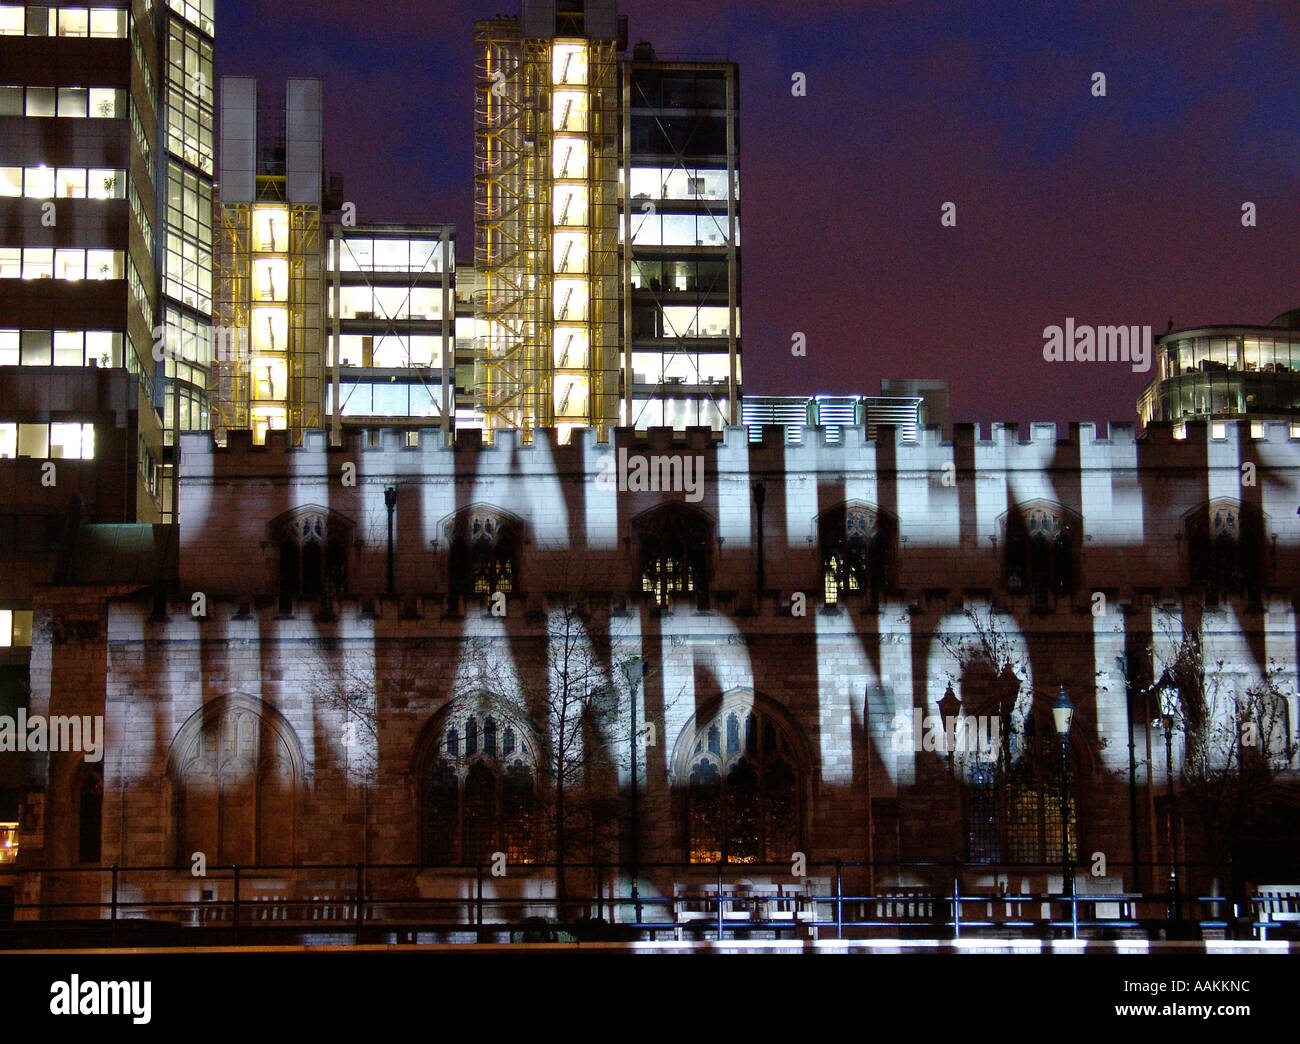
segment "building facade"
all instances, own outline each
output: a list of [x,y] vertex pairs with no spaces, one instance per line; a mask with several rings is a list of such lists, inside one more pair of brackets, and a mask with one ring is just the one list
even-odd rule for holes
[[[1234,699],[1271,682],[1266,751],[1290,750],[1296,724],[1296,565],[1300,527],[1289,491],[1300,476],[1300,443],[1276,422],[1258,436],[1231,424],[1223,438],[1194,423],[1181,441],[1159,424],[1139,440],[1129,425],[1030,428],[957,426],[951,442],[929,428],[917,442],[868,440],[860,425],[790,443],[781,429],[636,433],[570,439],[461,432],[449,447],[439,431],[352,433],[337,447],[320,431],[295,448],[274,432],[263,447],[232,431],[224,448],[186,436],[178,579],[168,594],[104,577],[40,593],[33,626],[33,713],[105,715],[103,767],[52,754],[40,805],[31,803],[21,859],[72,866],[83,846],[123,865],[178,868],[132,884],[132,896],[198,901],[204,887],[187,869],[194,852],[223,865],[408,864],[378,878],[405,894],[464,896],[487,859],[504,852],[513,870],[490,894],[528,898],[552,888],[556,836],[547,832],[547,740],[524,709],[564,678],[585,678],[582,752],[570,784],[585,796],[565,858],[626,868],[634,835],[643,870],[642,895],[663,897],[722,863],[777,882],[800,851],[822,870],[841,859],[862,887],[936,885],[913,861],[966,864],[994,884],[1013,874],[1013,890],[1060,889],[1062,857],[1074,860],[1084,881],[1101,852],[1110,868],[1092,890],[1160,889],[1169,863],[1204,860],[1207,843],[1182,780],[1182,747],[1174,746],[1175,802],[1171,806],[1151,697],[1193,635],[1216,687]],[[1270,811],[1272,838],[1237,839],[1238,873],[1258,883],[1295,856],[1285,798]],[[936,746],[926,720],[954,696],[985,731],[981,749]],[[1063,684],[1075,704],[1064,808],[1057,766],[1050,705]],[[601,752],[621,748],[636,705],[638,819],[630,814],[631,763]],[[70,878],[47,878],[44,896],[67,895]],[[247,870],[249,888],[289,875]],[[633,479],[643,467],[678,484]],[[1279,768],[1283,796],[1298,765]],[[102,786],[102,807],[79,797]],[[599,716],[591,692],[612,701]]]
[[1300,310],[1293,310],[1276,317],[1268,326],[1239,325],[1209,327],[1171,331],[1158,339],[1155,348],[1155,377],[1140,395],[1137,410],[1144,424],[1165,420],[1180,425],[1195,418],[1220,423],[1228,419],[1251,419],[1258,424],[1267,419],[1295,419],[1300,413]]
[[456,311],[454,227],[446,225],[348,225],[330,224],[327,265],[330,327],[330,384],[326,400],[333,430],[345,423],[372,426],[400,421],[438,426],[450,435],[456,421]]
[[283,106],[260,104],[256,80],[230,76],[222,80],[222,156],[220,216],[220,272],[213,373],[214,429],[220,434],[228,430],[250,430],[259,442],[271,431],[287,430],[299,441],[306,430],[323,426],[326,383],[325,241],[322,220],[324,186],[321,82],[314,79],[288,79]]
[[[0,3],[0,491],[0,707],[7,716],[28,699],[31,613],[36,588],[67,576],[72,535],[83,525],[152,524],[174,517],[172,447],[175,431],[207,429],[205,335],[212,313],[213,0],[174,0],[158,3],[99,0],[90,4]],[[7,846],[14,844],[18,794],[31,780],[27,766],[0,758],[0,832]]]
[[520,16],[483,22],[477,27],[476,266],[480,274],[477,399],[489,441],[497,430],[556,430],[708,426],[740,423],[738,73],[734,63],[660,62],[646,44],[627,57],[626,25],[612,0],[579,0],[557,4],[524,0]]

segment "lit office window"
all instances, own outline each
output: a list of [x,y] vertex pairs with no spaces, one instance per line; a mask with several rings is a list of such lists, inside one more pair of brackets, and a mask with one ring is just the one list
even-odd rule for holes
[[33,615],[32,611],[0,609],[0,648],[23,647],[30,647],[32,642],[32,627]]
[[120,364],[123,334],[112,331],[62,331],[10,330],[0,329],[0,366],[88,366],[92,364],[105,368]]
[[84,279],[99,280],[124,279],[124,255],[123,251],[71,248],[0,248],[0,279],[6,278],[79,280]]
[[29,198],[47,199],[54,196],[56,184],[56,169],[43,166],[29,168],[25,171],[24,180],[24,195]]
[[94,459],[95,439],[93,424],[76,423],[32,424],[11,423],[0,423],[0,459],[29,458],[43,460],[53,459],[88,460]]
[[0,86],[0,115],[24,115],[29,117],[102,118],[115,118],[128,116],[127,90],[112,88]]

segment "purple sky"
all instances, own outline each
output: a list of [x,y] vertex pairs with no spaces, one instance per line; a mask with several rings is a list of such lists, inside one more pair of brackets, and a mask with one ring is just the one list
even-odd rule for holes
[[[723,52],[741,65],[741,139],[745,377],[749,394],[875,393],[882,377],[940,377],[951,383],[955,420],[1133,420],[1136,396],[1148,379],[1125,364],[1046,363],[1042,329],[1074,316],[1078,323],[1165,326],[1223,322],[1262,323],[1300,302],[1297,285],[1300,167],[1300,7],[1291,0],[1137,0],[1133,2],[740,0],[622,0],[634,40],[649,39],[660,52]],[[399,4],[322,0],[308,5],[218,0],[218,74],[256,75],[274,90],[285,76],[316,75],[325,79],[327,165],[342,174],[361,220],[455,221],[463,250],[472,251],[472,28],[476,18],[517,11],[517,0],[407,0]],[[808,337],[808,358],[791,358],[789,345],[796,330]],[[939,226],[944,201],[957,203],[957,228]],[[1243,228],[1240,207],[1255,202],[1259,225]],[[1107,75],[1107,97],[1089,93],[1095,71]],[[807,98],[792,97],[791,76],[807,76]]]

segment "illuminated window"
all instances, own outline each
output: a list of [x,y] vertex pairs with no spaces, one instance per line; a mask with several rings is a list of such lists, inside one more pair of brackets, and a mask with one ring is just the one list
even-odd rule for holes
[[128,12],[123,9],[101,8],[92,8],[90,12],[89,25],[89,36],[97,38],[127,38],[127,20]]
[[[1009,767],[1002,756],[995,762],[972,760],[967,772],[966,803],[968,830],[968,860],[973,863],[998,863],[1057,864],[1063,861],[1059,742],[1049,715],[1038,707],[1026,720],[1022,746]],[[1067,771],[1068,802],[1066,826],[1070,859],[1077,858],[1078,838],[1075,768],[1071,764]]]
[[538,839],[535,784],[536,762],[527,734],[508,718],[481,709],[449,715],[429,749],[421,775],[421,858],[426,865],[481,864],[488,862],[495,851],[504,851],[510,864],[536,862]]
[[18,822],[0,822],[0,864],[16,862],[19,853]]
[[640,590],[662,608],[688,596],[702,600],[706,598],[710,584],[710,547],[712,527],[708,519],[698,512],[674,503],[655,510],[633,522],[639,548]]
[[875,509],[859,504],[851,504],[834,510],[819,519],[825,605],[836,605],[846,596],[867,596],[873,601],[879,598],[888,583],[891,556],[892,528]]
[[755,863],[788,861],[793,852],[802,850],[803,794],[806,783],[806,760],[792,726],[775,710],[765,709],[750,697],[728,699],[713,716],[684,734],[677,758],[688,859],[694,863]]
[[450,541],[451,591],[460,596],[506,594],[516,591],[518,583],[518,561],[522,540],[522,527],[518,521],[502,513],[481,509],[474,509],[462,515],[451,528]]
[[0,459],[15,458],[93,460],[95,451],[95,436],[93,423],[59,423],[52,424],[0,423]]
[[121,251],[107,250],[83,250],[79,248],[61,248],[57,250],[46,248],[0,248],[0,278],[47,279],[78,281],[85,279],[123,279],[125,254]]

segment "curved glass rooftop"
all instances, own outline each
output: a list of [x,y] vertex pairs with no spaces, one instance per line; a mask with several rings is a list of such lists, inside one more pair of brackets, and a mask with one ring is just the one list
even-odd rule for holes
[[1155,356],[1156,378],[1143,390],[1137,406],[1143,425],[1158,421],[1179,422],[1239,418],[1286,418],[1300,421],[1300,330],[1293,321],[1300,317],[1300,310],[1283,314],[1269,326],[1213,326],[1170,332],[1157,341]]

